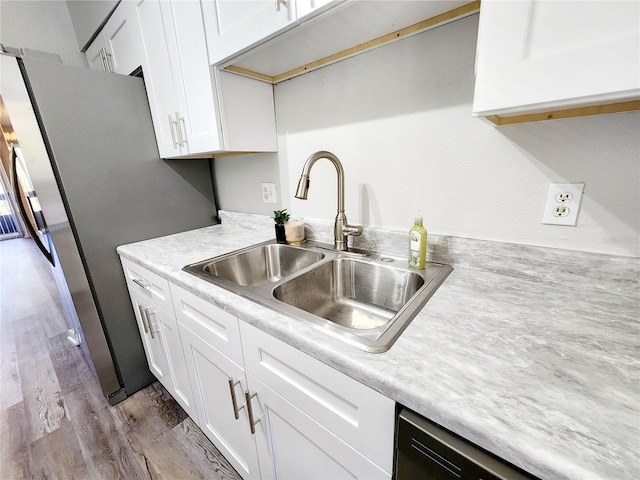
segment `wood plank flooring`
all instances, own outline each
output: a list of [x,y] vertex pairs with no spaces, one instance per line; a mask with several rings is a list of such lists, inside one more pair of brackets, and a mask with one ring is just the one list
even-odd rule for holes
[[67,341],[67,327],[53,276],[47,263],[30,239],[13,239],[0,242],[0,480],[27,479],[185,479],[240,480],[239,476],[189,417],[158,382],[138,392],[114,407],[109,406],[101,391],[93,370],[82,349]]

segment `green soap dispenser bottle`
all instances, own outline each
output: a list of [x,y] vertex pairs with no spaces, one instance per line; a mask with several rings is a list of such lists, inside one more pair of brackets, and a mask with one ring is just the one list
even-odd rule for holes
[[424,269],[426,261],[427,241],[427,231],[423,225],[423,219],[421,215],[415,218],[413,227],[409,231],[409,248],[408,263],[409,267],[416,269]]

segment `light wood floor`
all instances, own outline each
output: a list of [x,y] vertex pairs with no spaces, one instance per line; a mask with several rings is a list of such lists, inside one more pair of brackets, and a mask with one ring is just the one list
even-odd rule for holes
[[49,266],[30,239],[15,239],[0,242],[0,479],[180,479],[241,479],[238,475],[180,407],[157,381],[114,407],[110,407],[103,396],[93,372],[83,355],[83,350],[70,344],[66,339],[66,326],[55,284]]

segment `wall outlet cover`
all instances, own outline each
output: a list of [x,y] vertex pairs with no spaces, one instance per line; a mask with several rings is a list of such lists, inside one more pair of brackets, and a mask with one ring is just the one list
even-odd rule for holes
[[581,200],[584,187],[584,183],[573,183],[571,184],[549,184],[549,188],[543,218],[542,223],[552,225],[576,226]]
[[270,204],[276,204],[277,202],[276,183],[262,183],[261,186],[263,203]]

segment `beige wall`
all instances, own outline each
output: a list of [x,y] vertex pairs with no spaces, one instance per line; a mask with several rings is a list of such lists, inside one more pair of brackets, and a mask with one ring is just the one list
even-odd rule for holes
[[[316,150],[329,150],[342,159],[346,174],[346,212],[350,222],[408,230],[417,211],[422,210],[427,228],[434,233],[640,257],[640,116],[638,112],[499,127],[471,116],[474,82],[474,66],[478,16],[475,15],[279,84],[275,87],[279,146],[279,193],[282,206],[299,216],[332,220],[336,212],[335,171],[329,162],[320,161],[314,166],[308,201],[294,199],[294,191],[305,159]],[[260,183],[276,176],[272,154],[215,160],[220,209],[264,213],[273,207],[259,202]],[[549,183],[586,182],[582,205],[577,227],[548,226],[541,223]]]

